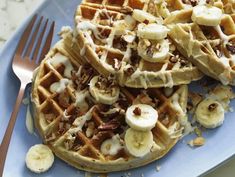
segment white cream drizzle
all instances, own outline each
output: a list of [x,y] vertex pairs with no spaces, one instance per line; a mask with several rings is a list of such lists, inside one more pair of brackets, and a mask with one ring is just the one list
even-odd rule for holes
[[93,40],[90,35],[86,30],[84,33],[84,35],[87,40],[84,44],[81,50],[80,51],[80,55],[83,56],[84,56],[84,55],[86,51],[86,46],[89,45],[90,45],[94,52],[96,49],[96,47]]
[[173,79],[171,73],[169,71],[164,74],[166,74],[167,82],[166,84],[165,82],[165,87],[167,87],[172,88],[174,85]]
[[69,115],[68,114],[66,109],[63,113],[61,120],[64,121],[68,121],[71,116]]
[[225,44],[227,44],[229,41],[229,36],[228,36],[222,32],[220,25],[215,26],[214,28],[217,32],[221,39],[224,43]]
[[67,79],[63,79],[65,78],[62,79],[58,82],[53,83],[50,87],[50,91],[53,92],[60,93],[64,91],[67,86],[71,81],[70,81]]
[[70,78],[71,78],[71,71],[74,69],[71,63],[67,57],[59,53],[56,53],[58,54],[54,54],[56,55],[46,61],[46,63],[50,66],[48,67],[55,69],[53,68],[59,65],[59,64],[63,64],[65,66],[64,75],[65,77]]
[[168,134],[169,134],[171,138],[178,138],[182,136],[182,129],[183,127],[179,129],[179,125],[178,122],[175,122],[175,123],[171,125],[168,129]]
[[62,26],[61,30],[58,34],[61,36],[59,37],[65,38],[66,35],[73,32],[73,29],[69,26]]
[[107,40],[107,46],[108,48],[113,46],[113,42],[116,32],[116,31],[117,30],[113,29],[110,34]]
[[123,61],[129,61],[129,60],[131,56],[131,49],[129,43],[127,47],[127,48],[124,54]]
[[199,0],[198,5],[203,5],[207,4],[206,0]]
[[75,122],[74,120],[73,125],[74,127],[69,130],[68,133],[70,134],[74,134],[80,131],[82,131],[83,126],[84,126],[87,121],[91,120],[92,116],[92,112],[94,107],[92,107],[86,114],[75,119]]
[[229,58],[228,58],[223,55],[223,56],[219,58],[220,62],[226,67],[230,68],[229,60],[230,62]]
[[171,73],[167,71],[166,70],[168,66],[168,63],[165,63],[162,67],[158,74],[160,78],[163,82],[166,88],[167,87],[172,88],[174,84],[173,81]]
[[113,69],[112,65],[108,64],[106,61],[108,53],[109,52],[105,50],[104,52],[103,50],[103,53],[100,59],[101,60],[99,60],[102,65],[103,66],[104,66],[106,70],[107,70],[111,73],[114,74],[115,72],[114,67]]
[[120,108],[113,108],[111,109],[110,109],[106,112],[100,112],[104,115],[108,115],[113,114],[117,112],[122,113],[120,114],[125,114],[125,110]]
[[34,133],[33,119],[30,111],[30,107],[29,103],[27,107],[26,118],[26,127],[29,133],[32,134]]
[[188,118],[186,114],[186,110],[183,110],[179,102],[180,101],[180,97],[179,94],[174,94],[172,97],[172,103],[174,107],[173,107],[178,113],[178,120],[180,124],[184,127],[184,136],[188,134],[193,131],[193,128],[191,126],[190,121],[189,123]]
[[89,107],[85,99],[89,96],[90,96],[89,93],[90,92],[86,89],[78,92],[75,92],[75,96],[76,98],[75,102],[75,106],[79,107],[81,111],[82,111],[86,112]]
[[123,147],[122,143],[121,145],[121,140],[119,134],[117,134],[110,139],[105,140],[101,145],[101,150],[102,154],[107,155],[116,155]]
[[83,65],[79,66],[77,73],[76,71],[76,76],[79,77],[81,77],[83,66],[81,66]]
[[218,77],[220,81],[221,81],[223,85],[228,85],[230,81],[229,82],[228,76],[230,75],[230,71],[226,69],[227,70],[223,70],[225,71],[218,76]]
[[180,96],[179,98],[179,94],[174,94],[172,97],[172,103],[174,107],[175,110],[178,111],[179,115],[179,117],[183,117],[186,113],[185,112],[182,108],[179,102]]
[[99,35],[100,35],[100,34],[96,25],[93,24],[89,21],[81,21],[83,22],[79,22],[77,26],[78,31],[88,32],[88,30],[91,30],[96,38],[105,43],[106,40],[105,39],[101,39]]
[[173,70],[178,70],[180,68],[181,64],[182,63],[179,62],[175,63],[172,69]]

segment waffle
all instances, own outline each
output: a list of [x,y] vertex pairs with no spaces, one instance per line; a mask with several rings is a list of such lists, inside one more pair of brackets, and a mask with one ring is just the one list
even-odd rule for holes
[[[120,87],[120,93],[117,101],[111,105],[103,104],[94,100],[88,89],[90,80],[98,74],[89,66],[77,62],[77,57],[71,50],[72,46],[68,46],[65,41],[73,40],[69,37],[62,40],[53,48],[42,62],[34,78],[32,90],[32,100],[36,126],[43,140],[53,151],[57,156],[78,169],[94,172],[107,172],[123,170],[138,167],[149,163],[164,156],[177,142],[182,135],[183,127],[187,124],[186,109],[188,90],[187,85],[175,86],[171,89],[155,88],[144,89]],[[146,155],[140,158],[132,156],[126,151],[123,137],[128,127],[125,121],[125,111],[130,105],[139,103],[148,104],[158,111],[159,117],[155,126],[152,130],[154,142],[150,152]],[[105,155],[101,150],[101,145],[105,140],[114,137],[118,138],[123,145],[115,155]],[[112,78],[107,79],[103,79],[107,86],[111,80],[115,84]]]
[[234,16],[235,10],[235,2],[232,0],[222,0],[224,12],[227,14],[232,14],[230,15]]
[[234,64],[234,45],[235,29],[235,25],[231,16],[229,15],[223,14],[220,25],[213,27],[199,25],[195,23],[187,23],[173,24],[169,25],[170,29],[169,35],[183,55],[187,58],[193,63],[205,74],[220,81],[225,85],[230,84],[235,86]]
[[118,82],[121,86],[126,86],[134,88],[148,88],[173,87],[174,85],[187,84],[194,80],[198,80],[202,77],[202,73],[190,62],[185,59],[176,48],[176,47],[168,36],[164,39],[166,43],[169,43],[169,54],[162,60],[158,62],[154,62],[148,61],[152,58],[155,48],[161,47],[157,41],[136,37],[136,29],[138,24],[131,16],[133,9],[140,9],[155,15],[153,18],[160,24],[163,23],[163,17],[159,14],[155,14],[157,6],[151,1],[135,1],[131,0],[127,1],[111,0],[107,1],[93,0],[86,0],[79,6],[75,15],[76,31],[76,42],[79,48],[77,51],[78,55],[85,59],[94,68],[105,77],[113,75],[117,78]]

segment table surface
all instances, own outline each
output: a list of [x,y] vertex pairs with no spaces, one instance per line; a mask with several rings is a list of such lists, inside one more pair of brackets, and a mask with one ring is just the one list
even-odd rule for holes
[[[21,23],[38,5],[42,0],[0,0],[0,27],[1,25],[0,32],[0,51],[3,46],[5,42],[9,39],[14,32]],[[222,177],[220,176],[227,177],[233,177],[235,173],[235,157],[224,164],[208,174],[204,176],[207,177]],[[16,10],[17,11],[17,15],[15,15]]]

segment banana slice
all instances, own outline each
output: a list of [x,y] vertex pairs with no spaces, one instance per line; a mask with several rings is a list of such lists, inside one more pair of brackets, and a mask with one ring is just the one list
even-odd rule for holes
[[158,113],[152,106],[145,104],[137,104],[129,107],[126,112],[126,121],[129,126],[134,129],[141,131],[147,131],[152,129],[155,125],[158,119]]
[[27,168],[31,170],[33,172],[37,173],[41,173],[47,171],[52,165],[54,161],[54,156],[52,152],[48,146],[41,144],[37,144],[39,145],[35,145],[30,148],[26,155],[26,160],[25,158]]
[[126,132],[124,139],[125,141],[126,148],[130,154],[136,157],[141,157],[145,155],[150,152],[151,149],[153,145],[153,135],[151,131],[145,131],[147,132],[139,131],[135,130],[131,128],[129,128]]
[[149,13],[142,10],[136,9],[134,9],[132,15],[132,17],[136,20],[140,22],[148,21],[150,23],[156,22],[156,17]]
[[225,112],[223,106],[218,102],[213,99],[209,98],[206,98],[197,106],[195,114],[196,118],[196,119],[200,124],[206,128],[215,128],[223,124],[224,118],[224,114]]
[[200,25],[211,26],[215,26],[219,25],[222,17],[222,10],[216,7],[212,6],[202,5],[198,5],[193,8],[192,18],[192,22],[193,21]]
[[146,40],[140,39],[139,43],[138,44],[138,52],[139,56],[140,56],[147,61],[152,62],[161,62],[167,59],[169,55],[170,46],[169,45],[169,41],[164,39],[159,41],[152,41],[152,43],[146,45]]
[[108,85],[109,84],[102,80],[101,79],[100,81],[98,76],[96,76],[92,78],[89,85],[89,90],[92,96],[94,97],[96,101],[101,103],[110,105],[114,103],[118,100],[119,96],[120,90],[118,86],[114,86]]
[[137,32],[137,36],[142,38],[145,39],[159,40],[163,39],[167,37],[168,30],[167,27],[159,24],[154,23],[150,24],[146,24],[142,23],[138,25]]

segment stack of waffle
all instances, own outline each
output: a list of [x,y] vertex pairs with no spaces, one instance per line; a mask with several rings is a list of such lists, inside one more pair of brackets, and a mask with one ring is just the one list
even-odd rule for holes
[[[95,172],[105,172],[118,171],[142,166],[162,157],[167,153],[190,128],[187,118],[188,84],[193,81],[198,80],[205,74],[219,80],[224,84],[235,84],[234,65],[233,54],[235,50],[233,44],[233,37],[235,28],[233,18],[233,3],[229,1],[209,1],[179,0],[175,1],[165,0],[83,0],[75,14],[75,27],[73,34],[69,31],[63,34],[62,40],[57,43],[42,62],[35,76],[33,84],[32,95],[36,126],[44,141],[53,151],[60,158],[79,169]],[[220,14],[212,14],[216,11]],[[204,17],[199,13],[205,13]]]

